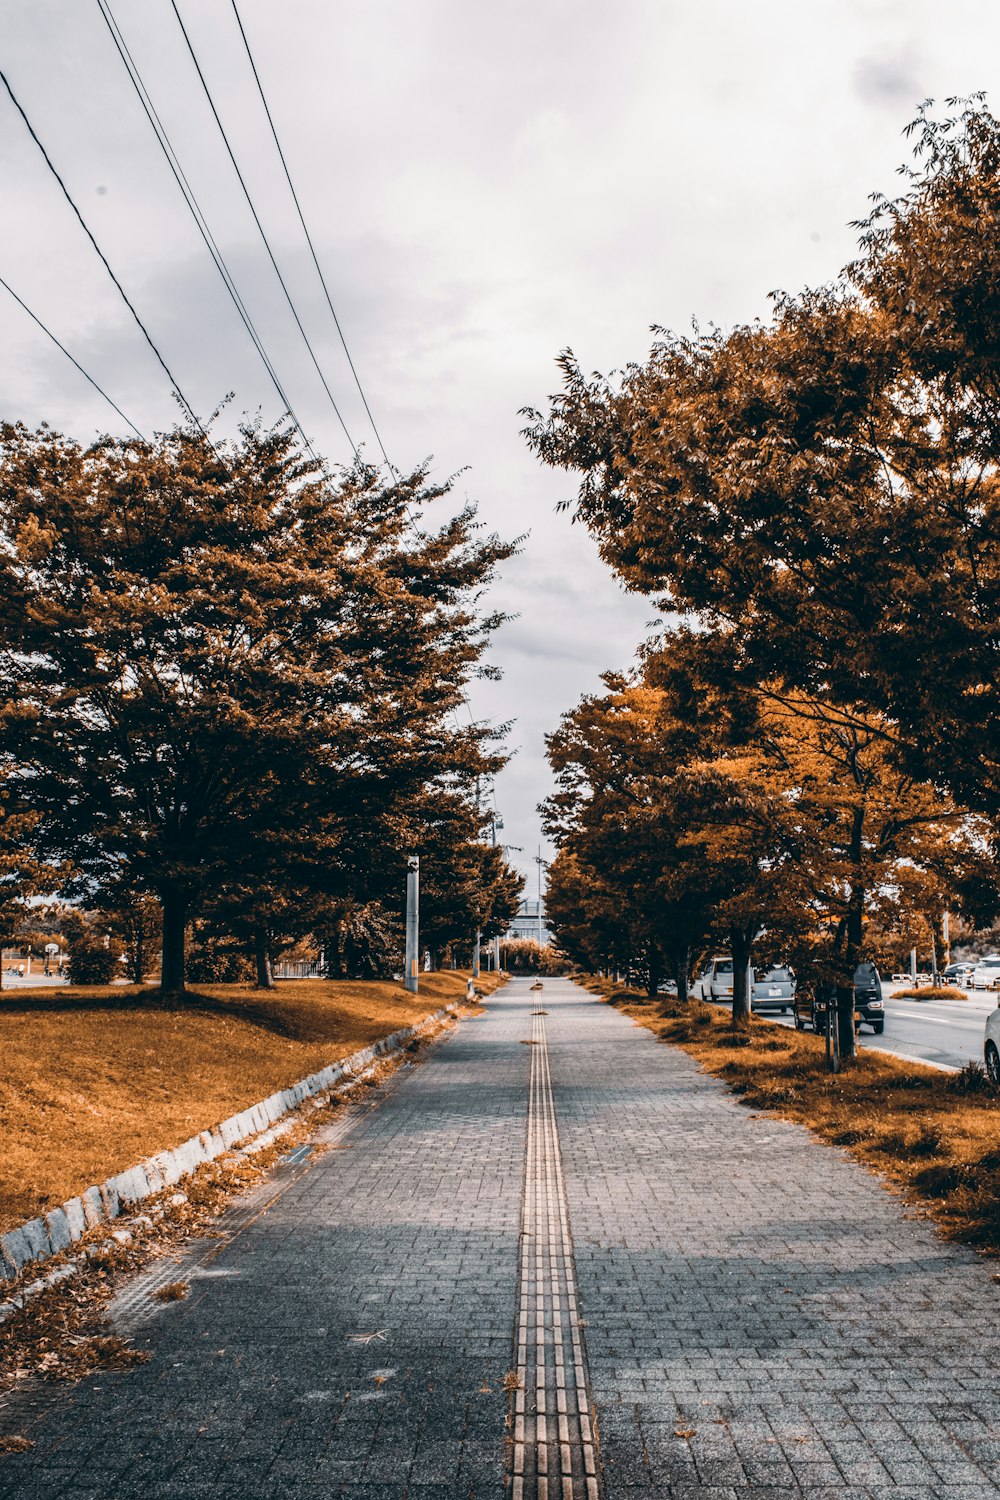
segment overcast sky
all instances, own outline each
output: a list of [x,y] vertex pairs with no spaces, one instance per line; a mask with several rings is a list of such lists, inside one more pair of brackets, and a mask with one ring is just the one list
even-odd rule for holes
[[[439,476],[468,467],[458,484],[493,530],[530,537],[505,572],[497,602],[517,617],[495,640],[503,681],[472,690],[475,715],[514,722],[509,743],[517,753],[496,788],[505,831],[534,887],[539,801],[550,788],[542,737],[607,668],[626,666],[653,613],[650,602],[626,596],[598,560],[587,535],[555,506],[574,492],[571,479],[537,468],[519,435],[519,407],[542,404],[557,387],[553,358],[569,345],[587,368],[610,370],[645,354],[651,323],[687,327],[692,317],[725,325],[766,312],[768,291],[824,282],[851,256],[869,192],[894,189],[904,127],[921,100],[983,90],[1000,106],[1000,7],[984,0],[589,0],[237,0],[354,360],[393,463],[404,469],[431,453]],[[96,0],[0,0],[3,69],[191,402],[204,416],[232,389],[235,409],[278,415],[278,400],[193,225],[109,37]],[[0,99],[3,207],[0,273],[143,430],[170,425],[176,413],[167,384],[6,97]],[[266,258],[167,0],[111,0],[112,8],[292,402],[314,443],[336,462],[350,456]],[[228,0],[178,1],[261,216],[352,436],[378,455],[301,237]],[[0,417],[49,423],[84,438],[121,425],[96,394],[0,289]]]

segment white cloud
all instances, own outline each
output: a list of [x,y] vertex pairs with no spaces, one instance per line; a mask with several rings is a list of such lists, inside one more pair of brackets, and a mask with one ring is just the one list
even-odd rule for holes
[[[612,368],[645,354],[651,323],[730,322],[766,312],[768,291],[827,279],[855,249],[849,221],[863,213],[871,189],[892,190],[905,146],[899,134],[922,97],[1000,88],[1000,14],[983,0],[955,0],[946,10],[928,0],[617,0],[513,0],[500,8],[454,0],[240,1],[240,7],[354,355],[393,459],[404,466],[433,452],[438,474],[472,465],[459,484],[501,533],[531,532],[522,557],[510,565],[497,601],[520,617],[501,632],[494,653],[507,678],[473,688],[474,710],[500,720],[516,716],[517,757],[498,788],[509,839],[530,853],[539,839],[534,804],[548,791],[542,736],[606,668],[625,666],[654,608],[624,593],[602,566],[587,535],[554,507],[574,492],[571,478],[538,470],[519,435],[518,407],[542,404],[557,384],[554,355],[571,344],[586,368]],[[5,70],[177,374],[204,411],[235,388],[234,412],[277,402],[189,219],[95,8],[72,0],[7,0],[4,10]],[[13,112],[1,101],[5,226],[2,272],[142,427],[164,426],[175,415],[168,389]],[[159,0],[118,0],[114,7],[163,118],[306,427],[336,459],[345,449],[266,261],[169,10]],[[228,6],[182,6],[266,226],[353,431],[364,432],[364,415],[312,274]],[[12,304],[0,301],[0,414],[89,432],[110,422],[97,397]]]

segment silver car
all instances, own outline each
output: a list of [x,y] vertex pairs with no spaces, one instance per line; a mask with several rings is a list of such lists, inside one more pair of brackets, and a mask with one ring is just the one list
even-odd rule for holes
[[996,1086],[1000,1086],[1000,1006],[987,1017],[984,1042],[984,1061],[986,1069],[992,1082]]
[[752,986],[752,1007],[755,1012],[776,1011],[784,1014],[793,1006],[795,993],[795,979],[792,971],[787,966],[776,965],[758,974],[756,970],[751,971],[753,979]]
[[995,989],[1000,987],[1000,955],[992,954],[977,960],[972,977],[972,986],[974,990],[983,989]]

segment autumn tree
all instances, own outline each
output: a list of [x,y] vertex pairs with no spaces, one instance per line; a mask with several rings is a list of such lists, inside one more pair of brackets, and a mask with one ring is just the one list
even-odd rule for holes
[[576,511],[597,537],[604,556],[632,588],[660,595],[702,625],[726,627],[749,673],[882,715],[881,733],[913,775],[947,787],[957,802],[1000,819],[1000,756],[997,661],[1000,656],[1000,489],[1000,393],[995,376],[1000,335],[1000,124],[976,98],[942,121],[925,109],[911,128],[916,152],[900,196],[876,199],[855,264],[831,287],[778,298],[767,322],[682,335],[661,329],[648,359],[617,380],[585,376],[571,353],[562,357],[563,385],[546,414],[529,413],[528,440],[543,461],[579,474]]
[[556,937],[559,948],[576,964],[588,971],[605,970],[614,972],[625,970],[644,946],[644,936],[635,918],[623,904],[619,892],[603,878],[601,872],[584,863],[568,842],[558,849],[547,870],[545,902],[546,921]]
[[[438,967],[446,950],[470,950],[477,930],[483,941],[505,934],[517,912],[525,881],[507,860],[502,846],[485,841],[489,818],[473,796],[459,797],[438,788],[416,811],[407,845],[421,857],[420,907],[421,943],[430,951],[432,966]],[[401,879],[396,891],[404,889]]]
[[576,858],[581,869],[597,872],[600,886],[614,891],[619,904],[644,935],[649,994],[656,995],[664,964],[685,997],[692,952],[720,924],[727,930],[734,956],[734,1019],[743,1022],[750,1008],[745,975],[752,948],[785,869],[777,808],[760,806],[761,793],[750,779],[708,758],[672,696],[638,677],[606,676],[607,694],[585,698],[547,739],[558,788],[543,808],[547,832]]
[[479,613],[477,599],[513,546],[480,534],[469,506],[428,530],[421,516],[449,487],[429,484],[424,469],[389,483],[363,465],[333,477],[302,456],[289,429],[243,428],[238,442],[211,444],[202,434],[179,430],[151,441],[103,439],[87,449],[47,429],[0,428],[0,668],[4,762],[37,821],[31,833],[38,849],[56,860],[71,858],[96,886],[116,867],[159,896],[163,912],[162,989],[183,990],[185,926],[209,890],[252,865],[254,855],[291,823],[303,840],[327,838],[336,860],[340,815],[369,793],[385,804],[391,783],[407,793],[430,776],[475,779],[503,762],[485,732],[453,730],[451,714],[499,619]]

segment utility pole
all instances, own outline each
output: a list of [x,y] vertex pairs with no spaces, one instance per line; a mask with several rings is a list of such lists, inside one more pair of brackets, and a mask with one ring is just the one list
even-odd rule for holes
[[540,951],[542,947],[542,868],[548,863],[541,856],[539,844],[535,860],[538,869],[537,890],[537,942]]
[[[493,939],[493,972],[500,972],[500,937],[497,933]],[[497,843],[497,829],[504,825],[495,810],[491,825],[492,844],[495,849]]]
[[472,978],[479,978],[481,970],[481,929],[477,926],[474,937],[472,964]]
[[411,855],[407,861],[405,962],[404,985],[407,990],[414,993],[418,992],[419,982],[419,856]]

